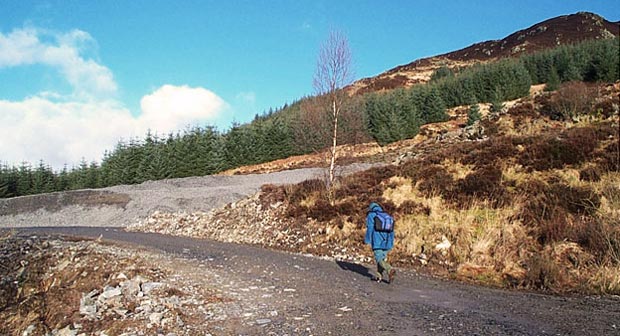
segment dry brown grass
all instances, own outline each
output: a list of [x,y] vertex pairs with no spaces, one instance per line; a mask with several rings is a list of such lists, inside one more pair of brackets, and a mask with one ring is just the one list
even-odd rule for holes
[[[482,120],[489,140],[448,144],[410,143],[406,147],[423,154],[400,165],[374,169],[344,178],[337,185],[335,206],[331,207],[320,200],[320,192],[306,184],[281,191],[288,203],[289,214],[298,218],[312,218],[310,226],[327,228],[330,243],[362,250],[364,211],[370,201],[379,201],[395,216],[397,241],[392,257],[396,264],[419,266],[418,258],[424,250],[429,262],[427,270],[469,281],[506,287],[529,288],[558,292],[575,291],[594,293],[620,293],[618,281],[620,262],[620,176],[618,172],[618,124],[614,104],[595,99],[596,105],[611,111],[609,120],[603,112],[596,118],[575,118],[578,122],[554,121],[540,114],[540,107],[558,102],[553,93],[543,93],[533,100],[514,102],[506,113]],[[617,95],[608,92],[605,99],[615,99]],[[589,95],[585,101],[588,105],[593,101]],[[619,85],[609,90],[620,91]],[[435,249],[442,245],[450,248]],[[561,99],[570,100],[565,94]]]

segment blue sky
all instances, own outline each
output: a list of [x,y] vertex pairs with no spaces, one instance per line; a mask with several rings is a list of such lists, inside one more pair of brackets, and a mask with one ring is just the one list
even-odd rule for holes
[[51,1],[0,0],[0,161],[15,165],[24,160],[36,163],[40,158],[57,168],[78,163],[80,159],[100,160],[105,149],[111,149],[120,138],[142,137],[148,128],[162,135],[192,125],[214,125],[225,131],[233,121],[245,123],[255,115],[313,93],[312,82],[319,47],[331,29],[341,30],[348,37],[353,57],[355,78],[369,77],[416,59],[456,50],[484,40],[499,39],[551,17],[585,11],[595,12],[611,21],[620,21],[620,6],[617,1],[578,0],[532,1],[305,1],[187,1],[127,1],[123,0],[91,1],[63,0]]

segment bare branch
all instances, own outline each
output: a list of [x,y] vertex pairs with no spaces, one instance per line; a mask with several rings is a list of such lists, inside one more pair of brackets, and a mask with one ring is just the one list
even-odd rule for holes
[[341,109],[347,96],[343,89],[347,85],[352,81],[351,64],[351,54],[346,36],[340,32],[336,31],[331,31],[327,41],[321,46],[318,57],[316,73],[313,79],[313,84],[318,99],[325,102],[324,106],[330,111],[332,124],[332,147],[330,153],[330,161],[328,187],[328,194],[330,199],[330,203],[334,204],[333,193],[333,187],[337,145],[338,133],[338,120]]

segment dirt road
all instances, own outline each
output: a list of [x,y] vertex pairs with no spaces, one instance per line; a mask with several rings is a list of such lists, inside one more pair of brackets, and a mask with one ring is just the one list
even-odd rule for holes
[[[379,284],[370,280],[369,266],[283,253],[242,245],[154,234],[126,232],[119,228],[73,227],[57,228],[18,228],[20,234],[62,234],[101,238],[115,242],[134,244],[177,257],[183,266],[194,267],[205,282],[225,283],[231,293],[238,293],[241,305],[250,313],[239,312],[238,316],[230,316],[220,327],[221,334],[248,335],[620,335],[620,297],[563,297],[485,288],[430,278],[401,270],[394,284]],[[195,267],[199,264],[207,267]]]

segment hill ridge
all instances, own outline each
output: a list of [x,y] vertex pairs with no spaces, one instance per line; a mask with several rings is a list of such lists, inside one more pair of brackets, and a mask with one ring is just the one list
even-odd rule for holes
[[352,84],[350,88],[355,93],[362,93],[394,89],[400,87],[407,87],[428,82],[433,72],[441,66],[447,66],[451,68],[467,66],[480,62],[486,62],[508,57],[512,57],[552,48],[561,45],[573,44],[587,40],[612,38],[620,35],[620,22],[612,22],[595,13],[587,12],[580,12],[576,13],[554,17],[517,31],[499,40],[489,40],[476,43],[461,49],[434,56],[418,59],[403,65],[399,65],[375,76],[361,79]]

